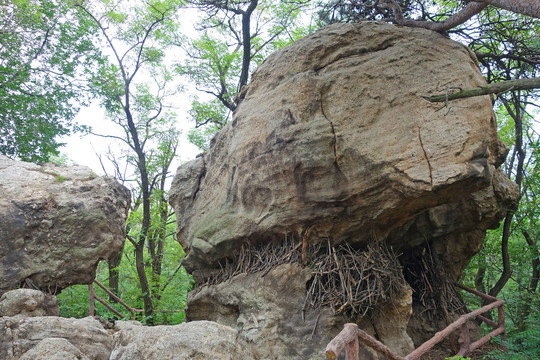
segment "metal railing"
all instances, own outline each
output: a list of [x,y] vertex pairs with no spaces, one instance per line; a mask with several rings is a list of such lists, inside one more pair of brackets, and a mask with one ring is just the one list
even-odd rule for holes
[[[359,341],[392,360],[416,360],[426,353],[456,330],[460,328],[460,336],[459,340],[460,348],[456,356],[467,356],[473,351],[486,343],[496,336],[501,336],[502,341],[506,340],[505,332],[504,313],[504,301],[469,288],[462,285],[457,284],[457,286],[488,301],[493,302],[481,308],[461,316],[443,330],[437,333],[429,340],[424,343],[412,352],[404,357],[396,354],[386,346],[359,328],[356,324],[352,323],[345,324],[344,329],[326,346],[326,355],[327,359],[335,360],[344,349],[345,351],[346,360],[358,360],[359,352]],[[476,341],[471,343],[470,336],[467,323],[474,318],[477,318],[493,328],[493,331]],[[498,321],[495,322],[483,316],[483,314],[496,308],[498,309]]]
[[[125,315],[124,315],[115,309],[104,300],[99,297],[95,294],[93,284],[89,284],[89,297],[90,307],[89,316],[95,316],[95,304],[94,300],[98,301],[102,304],[108,309],[120,317],[125,319]],[[143,312],[143,310],[133,308],[128,305],[97,280],[93,281],[106,292],[113,299],[120,304],[126,308],[131,314],[131,319],[134,320],[136,312]]]

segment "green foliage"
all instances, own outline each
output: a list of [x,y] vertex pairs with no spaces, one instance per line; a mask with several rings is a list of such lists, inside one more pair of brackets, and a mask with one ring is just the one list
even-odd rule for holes
[[[176,68],[177,72],[186,76],[196,87],[198,91],[211,95],[213,99],[203,102],[197,98],[193,102],[189,113],[197,128],[191,132],[189,138],[191,142],[203,150],[208,148],[208,140],[229,121],[230,114],[238,105],[235,98],[242,85],[242,73],[259,65],[272,52],[311,32],[313,28],[302,24],[302,11],[307,8],[309,1],[300,0],[292,1],[268,0],[270,1],[259,2],[253,13],[247,15],[245,8],[254,2],[232,1],[213,7],[213,3],[205,1],[194,1],[201,6],[206,6],[207,14],[198,24],[204,30],[198,39],[183,39],[182,45],[190,57]],[[252,25],[246,30],[249,34],[249,61],[246,62],[243,34],[246,24],[246,17],[250,19]]]
[[459,356],[456,356],[452,357],[446,358],[446,360],[470,360],[470,358],[466,357]]
[[496,340],[499,344],[504,345],[507,349],[507,351],[499,350],[494,350],[488,353],[483,359],[490,360],[534,360],[540,358],[540,312],[536,311],[527,318],[527,329],[523,331],[520,331],[511,325],[514,323],[507,322],[507,340],[501,344],[500,340]]
[[200,127],[191,129],[188,134],[188,140],[193,144],[203,151],[207,151],[210,147],[210,143],[212,139],[220,129],[219,125],[215,124],[210,124]]
[[[75,318],[82,318],[89,315],[89,290],[87,285],[74,285],[62,291],[57,297],[60,309],[60,316],[68,318],[72,317]],[[101,315],[105,313],[105,311],[100,311]]]
[[57,136],[69,134],[78,128],[72,122],[78,110],[77,104],[84,103],[88,96],[81,80],[95,70],[94,63],[101,60],[100,52],[94,43],[95,27],[83,19],[78,12],[66,2],[57,0],[32,0],[24,1],[0,1],[0,99],[0,153],[12,158],[35,162],[49,161],[51,155],[58,155],[58,149],[62,144],[55,140]]
[[52,163],[64,166],[70,166],[74,165],[74,163],[65,153],[61,153],[57,155],[52,154],[48,156],[48,161]]
[[[162,289],[167,284],[164,291],[160,295],[160,299],[155,303],[156,312],[154,320],[154,324],[178,324],[184,320],[184,310],[186,298],[194,283],[192,278],[179,264],[185,255],[179,243],[172,236],[165,244],[164,248],[163,269],[161,276],[157,279]],[[138,277],[135,267],[134,247],[130,242],[126,241],[121,263],[118,268],[120,275],[119,297],[131,307],[139,309],[143,309],[143,301]],[[61,316],[80,318],[89,316],[88,285],[75,285],[64,290],[57,296],[60,306]],[[95,306],[96,315],[113,320],[118,320],[118,316],[113,313],[100,303],[96,301]],[[105,262],[101,262],[97,270],[96,279],[108,287],[108,268]],[[119,304],[107,301],[111,305],[128,319],[132,316],[129,311]],[[94,285],[95,294],[103,299],[108,300],[109,296],[98,286]],[[135,212],[130,217],[129,221],[138,225],[140,216],[139,212]],[[148,263],[146,267],[148,277],[152,277],[151,268]],[[174,232],[174,221],[168,225],[168,231]],[[145,320],[142,313],[137,313],[137,319],[141,321]],[[132,235],[136,236],[136,230],[132,230]]]
[[[538,238],[540,226],[540,204],[538,194],[540,194],[540,179],[538,155],[538,140],[526,141],[525,148],[524,175],[521,188],[521,199],[518,207],[514,213],[508,244],[509,261],[512,272],[510,279],[498,296],[505,300],[505,313],[506,317],[508,353],[493,352],[486,358],[493,359],[540,359],[540,328],[538,324],[540,304],[540,297],[533,267],[538,265],[539,253],[536,241]],[[503,231],[502,225],[498,229],[488,230],[482,250],[473,258],[465,272],[462,280],[466,285],[478,288],[482,285],[487,293],[499,279],[502,269],[501,242]],[[500,137],[511,149],[511,155],[515,142],[515,125],[504,106],[499,106],[497,110]],[[523,118],[525,139],[535,139],[535,132],[530,124],[534,122],[535,113],[532,111]],[[515,166],[507,162],[503,167],[505,171],[515,178]],[[466,303],[473,304],[472,299],[468,298]],[[532,245],[527,242],[527,235]],[[482,282],[478,281],[480,275]]]

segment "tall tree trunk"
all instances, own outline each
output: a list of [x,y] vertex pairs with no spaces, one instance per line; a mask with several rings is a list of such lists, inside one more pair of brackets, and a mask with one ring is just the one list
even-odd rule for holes
[[[529,296],[533,294],[537,291],[540,275],[540,254],[539,254],[536,242],[530,235],[528,231],[522,229],[522,233],[527,243],[532,256],[531,262],[532,272],[531,278],[528,286],[528,290]],[[526,301],[521,301],[520,304],[518,322],[516,326],[519,332],[524,332],[527,328],[525,320],[527,319],[531,312],[531,308],[535,302],[524,300]]]
[[522,232],[531,252],[532,257],[531,264],[532,270],[532,274],[531,279],[529,285],[529,292],[533,293],[537,290],[540,277],[540,256],[537,245],[536,241],[530,235],[528,231],[524,230]]
[[[117,296],[119,296],[119,273],[118,266],[120,265],[123,254],[123,252],[119,252],[119,254],[113,257],[108,260],[109,284],[109,289]],[[109,302],[116,302],[112,296],[109,296]]]
[[503,232],[501,240],[501,254],[503,266],[503,270],[499,277],[499,278],[495,285],[489,290],[489,295],[496,297],[510,278],[512,274],[512,271],[510,265],[510,258],[508,250],[508,244],[513,216],[513,212],[509,211],[506,216],[503,227]]
[[153,325],[153,319],[154,311],[150,288],[147,279],[144,263],[144,244],[139,243],[135,248],[135,258],[136,268],[140,283],[143,300],[145,317],[146,317],[145,321],[147,325]]
[[245,12],[242,12],[242,31],[243,53],[242,68],[238,88],[239,93],[242,87],[242,86],[246,85],[248,80],[251,57],[251,16],[253,12],[256,8],[258,4],[258,0],[252,0],[248,8]]
[[[515,153],[517,157],[516,172],[515,182],[519,187],[520,191],[523,177],[523,167],[525,159],[525,153],[523,149],[523,126],[522,121],[523,113],[520,107],[519,91],[516,95],[515,91],[512,95],[512,100],[515,111],[512,108],[504,98],[500,98],[508,113],[513,119],[515,123]],[[497,282],[489,292],[489,295],[496,297],[510,278],[512,273],[510,266],[510,259],[508,249],[508,243],[510,235],[513,216],[513,212],[512,210],[507,213],[504,223],[503,232],[501,243],[501,253],[503,264],[503,270]]]
[[[150,211],[150,185],[148,177],[148,173],[145,154],[140,142],[138,132],[133,120],[131,112],[128,106],[124,108],[126,115],[128,127],[133,143],[133,148],[137,156],[137,165],[140,174],[142,198],[143,210],[143,215],[140,233],[135,247],[136,259],[136,267],[142,293],[146,320],[146,324],[153,325],[153,319],[154,311],[151,292],[145,270],[144,261],[144,250],[146,241],[148,237],[151,216]],[[126,104],[129,104],[128,98],[129,96],[129,87],[126,90]]]

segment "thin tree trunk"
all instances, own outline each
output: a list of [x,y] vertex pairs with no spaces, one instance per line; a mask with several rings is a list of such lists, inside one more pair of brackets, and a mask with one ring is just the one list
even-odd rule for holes
[[144,243],[142,244],[139,243],[135,249],[135,258],[136,268],[140,283],[143,300],[145,316],[146,317],[145,321],[147,325],[153,325],[153,319],[154,311],[152,299],[150,293],[150,289],[145,271],[144,260]]
[[[525,154],[523,148],[523,134],[522,113],[520,109],[519,95],[513,94],[513,102],[515,107],[515,111],[512,110],[505,98],[500,98],[510,116],[514,119],[515,125],[515,142],[514,146],[516,151],[517,160],[515,181],[521,191],[521,184],[523,177],[523,167],[525,158]],[[511,227],[513,216],[513,212],[512,210],[507,213],[504,223],[503,232],[501,243],[501,254],[503,262],[503,270],[498,281],[489,292],[489,295],[496,297],[510,278],[512,273],[510,266],[510,259],[508,249],[508,243],[511,231]]]
[[[528,286],[528,290],[529,294],[534,294],[538,286],[539,279],[540,275],[540,260],[536,242],[530,235],[527,230],[522,230],[523,235],[533,256],[531,261],[532,271],[532,275]],[[519,332],[524,332],[527,328],[525,320],[527,319],[531,312],[531,308],[534,302],[530,301],[522,301],[518,307],[519,311],[518,313],[519,317],[516,326]]]
[[503,265],[503,270],[496,284],[490,289],[489,294],[491,296],[496,297],[510,278],[512,274],[512,271],[510,265],[510,259],[508,249],[508,242],[510,235],[511,226],[513,217],[513,212],[509,211],[506,216],[503,227],[503,232],[501,242],[501,254]]
[[536,241],[531,237],[528,231],[524,230],[522,232],[531,252],[533,257],[531,261],[532,271],[532,276],[529,285],[529,292],[533,293],[537,290],[540,277],[540,256],[538,250]]
[[[144,151],[139,140],[139,136],[132,117],[129,107],[124,108],[126,115],[128,127],[133,143],[133,148],[138,158],[137,164],[140,174],[143,210],[143,215],[140,233],[137,242],[135,249],[136,257],[136,266],[141,288],[144,306],[146,320],[146,324],[153,325],[153,317],[154,311],[151,292],[145,270],[144,263],[144,250],[150,225],[150,186],[146,164],[146,160]],[[129,104],[128,98],[129,94],[129,87],[126,90],[126,104]]]
[[245,12],[242,13],[242,31],[243,53],[242,68],[237,91],[240,92],[241,88],[247,83],[249,75],[249,71],[251,59],[251,16],[253,12],[256,8],[258,4],[258,0],[252,0],[248,8]]
[[[108,260],[109,284],[109,288],[117,297],[119,294],[119,273],[118,266],[120,265],[123,253],[123,251],[117,255],[113,257]],[[109,296],[109,302],[116,302],[112,296]]]

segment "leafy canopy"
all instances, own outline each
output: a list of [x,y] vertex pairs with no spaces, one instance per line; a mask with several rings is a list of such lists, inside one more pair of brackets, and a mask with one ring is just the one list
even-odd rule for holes
[[0,153],[12,158],[35,162],[48,161],[51,155],[57,155],[60,144],[57,140],[57,136],[69,134],[78,127],[72,122],[78,110],[78,104],[84,104],[88,96],[82,79],[96,70],[95,64],[103,61],[102,56],[94,41],[95,25],[81,17],[79,12],[74,9],[66,2],[58,0],[1,0],[0,5],[0,104]]

